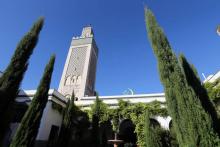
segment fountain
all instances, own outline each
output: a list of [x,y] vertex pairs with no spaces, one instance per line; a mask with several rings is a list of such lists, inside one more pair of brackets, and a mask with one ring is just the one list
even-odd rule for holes
[[117,146],[121,144],[125,142],[123,140],[119,140],[117,137],[117,135],[119,132],[119,125],[121,121],[120,117],[116,118],[118,117],[115,118],[117,119],[111,120],[112,127],[113,125],[113,131],[115,132],[114,135],[114,139],[112,140],[108,140],[108,144],[113,144],[114,146],[115,147],[119,147]]
[[125,141],[117,139],[117,133],[115,133],[115,135],[114,140],[108,140],[109,145],[110,144],[113,144],[114,146],[115,147],[119,147],[117,146],[121,144]]

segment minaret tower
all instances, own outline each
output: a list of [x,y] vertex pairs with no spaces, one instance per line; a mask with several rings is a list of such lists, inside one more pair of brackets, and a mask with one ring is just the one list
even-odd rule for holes
[[85,26],[82,31],[81,36],[77,37],[73,37],[69,50],[65,64],[62,75],[58,90],[59,92],[68,98],[71,98],[73,91],[75,95],[75,97],[79,100],[85,96],[93,96],[95,92],[95,86],[96,72],[96,68],[98,56],[98,49],[96,45],[96,43],[94,39],[94,34],[91,26]]

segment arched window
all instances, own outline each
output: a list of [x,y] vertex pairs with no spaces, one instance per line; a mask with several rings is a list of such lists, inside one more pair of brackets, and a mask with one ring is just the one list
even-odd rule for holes
[[64,96],[68,99],[71,99],[71,95],[68,94]]
[[69,74],[65,79],[64,85],[71,85],[71,78]]

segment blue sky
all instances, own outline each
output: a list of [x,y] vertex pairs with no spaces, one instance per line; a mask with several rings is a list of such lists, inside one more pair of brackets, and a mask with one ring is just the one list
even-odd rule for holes
[[216,35],[216,28],[220,21],[220,0],[165,0],[88,0],[21,0],[17,1],[7,0],[0,0],[0,60],[0,70],[4,70],[9,62],[12,55],[18,42],[21,38],[29,29],[35,20],[40,16],[45,16],[45,24],[41,33],[39,42],[31,58],[29,67],[22,84],[22,89],[35,89],[37,86],[42,75],[44,67],[52,53],[56,54],[56,62],[51,87],[57,89],[61,76],[63,68],[72,37],[80,35],[83,25],[91,24],[94,30],[96,39],[99,49],[99,54],[96,84],[96,88],[100,95],[113,95],[120,94],[129,87],[137,93],[147,93],[162,92],[163,88],[160,82],[157,67],[157,63],[147,38],[144,19],[143,2],[148,5],[156,15],[158,21],[163,28],[174,50],[177,54],[184,53],[190,62],[196,66],[200,75],[202,73],[209,74],[214,73],[220,69],[219,57],[220,49],[220,37]]

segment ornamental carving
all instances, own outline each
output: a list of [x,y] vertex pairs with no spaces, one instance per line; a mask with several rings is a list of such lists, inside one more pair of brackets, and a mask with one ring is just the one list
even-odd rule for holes
[[76,85],[80,85],[81,81],[81,76],[79,75],[68,75],[65,79],[64,85],[67,86]]

